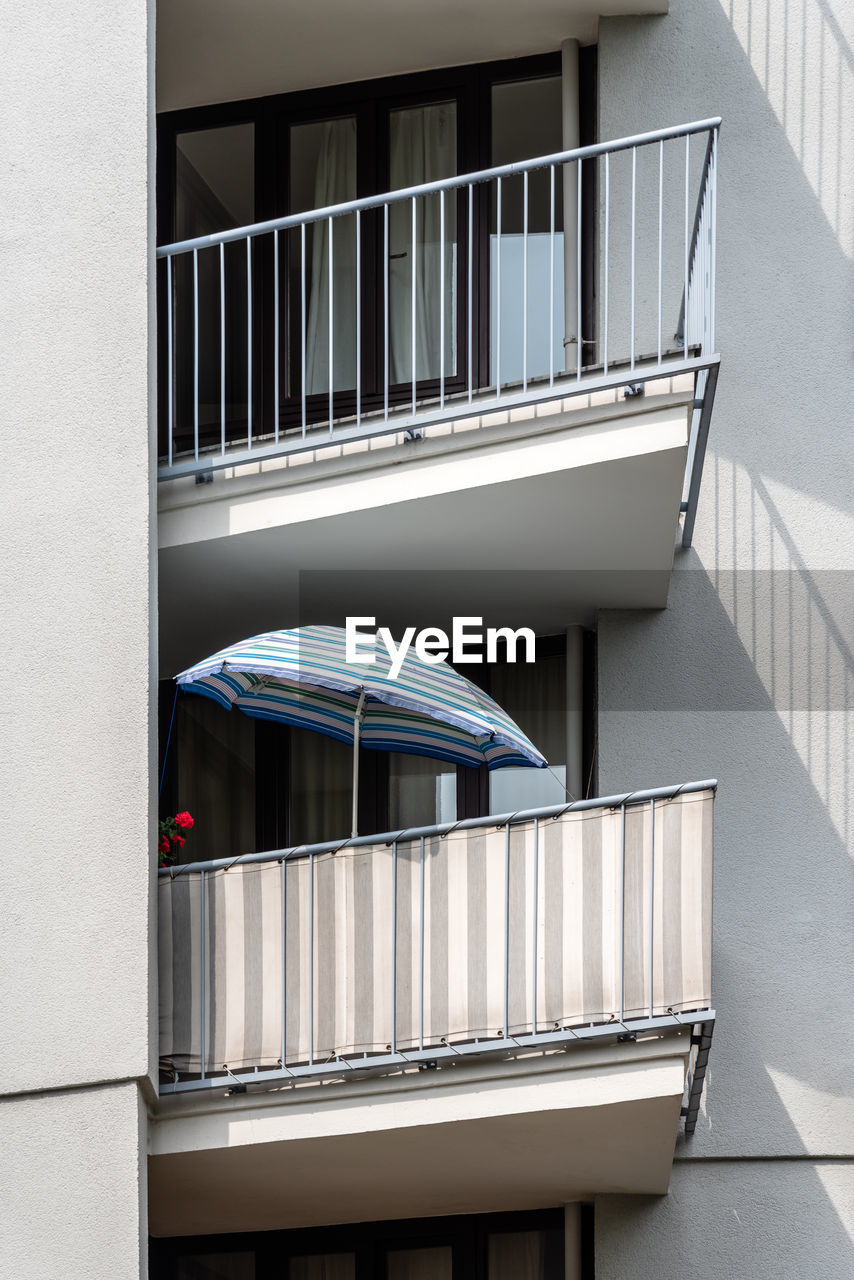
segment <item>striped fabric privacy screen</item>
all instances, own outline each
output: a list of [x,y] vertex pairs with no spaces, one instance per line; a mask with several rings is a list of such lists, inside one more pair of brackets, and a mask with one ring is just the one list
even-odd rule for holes
[[207,1071],[296,1064],[486,1038],[530,1034],[620,1017],[633,1018],[710,1006],[713,792],[701,791],[614,809],[589,809],[503,827],[485,826],[432,836],[200,872],[160,877],[160,1035],[163,1066],[181,1072]]

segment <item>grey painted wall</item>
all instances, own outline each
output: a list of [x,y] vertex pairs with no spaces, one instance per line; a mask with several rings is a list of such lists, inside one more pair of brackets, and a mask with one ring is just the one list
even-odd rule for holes
[[[0,725],[5,751],[0,827],[3,856],[3,911],[0,935],[0,1130],[6,1175],[0,1269],[7,1276],[129,1277],[140,1273],[140,1127],[137,1083],[149,1071],[150,1007],[149,906],[153,868],[151,686],[150,542],[149,347],[151,16],[146,0],[87,1],[65,6],[38,1],[4,7],[0,23],[4,61],[0,132],[4,179],[0,187],[0,310],[2,470],[0,474],[0,645],[3,691]],[[133,1083],[99,1088],[79,1087],[123,1080]]]
[[[719,1018],[698,1133],[680,1148],[670,1198],[652,1205],[603,1200],[598,1212],[597,1275],[740,1275],[843,1276],[854,1271],[854,1076],[850,1062],[854,973],[852,830],[852,686],[854,679],[854,490],[851,461],[852,157],[854,153],[854,5],[805,0],[779,5],[748,0],[673,0],[668,18],[603,20],[600,30],[600,134],[605,137],[721,113],[717,334],[723,362],[693,551],[678,552],[668,611],[655,615],[604,614],[600,626],[600,783],[602,790],[718,775],[713,994]],[[833,1164],[812,1163],[807,1157],[834,1157]]]

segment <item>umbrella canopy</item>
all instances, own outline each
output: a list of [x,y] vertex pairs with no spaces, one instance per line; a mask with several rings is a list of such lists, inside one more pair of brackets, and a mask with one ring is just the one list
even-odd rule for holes
[[547,767],[545,758],[499,705],[446,663],[427,664],[408,652],[396,679],[390,676],[391,660],[383,648],[377,647],[375,664],[346,662],[345,630],[330,626],[312,626],[262,634],[231,645],[176,676],[177,683],[185,690],[207,696],[226,708],[236,706],[248,715],[310,729],[347,742],[360,740],[366,748],[410,753],[475,767],[485,762],[489,769],[511,766]]

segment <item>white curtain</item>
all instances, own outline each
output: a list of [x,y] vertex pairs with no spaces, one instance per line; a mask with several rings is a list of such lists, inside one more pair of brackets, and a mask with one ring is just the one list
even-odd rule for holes
[[290,815],[292,841],[297,844],[322,842],[345,836],[351,829],[353,750],[351,745],[309,730],[294,729],[291,733]]
[[[333,390],[355,387],[356,263],[356,215],[335,218],[332,223],[333,351]],[[330,221],[310,224],[311,246],[311,275],[307,325],[306,358],[306,389],[309,394],[329,392],[329,255]],[[316,171],[314,208],[320,208],[354,199],[356,194],[356,119],[349,117],[324,123]]]
[[397,1249],[389,1250],[387,1254],[387,1280],[451,1280],[452,1270],[452,1249],[448,1246],[440,1246],[408,1250]]
[[[445,241],[442,245],[440,231],[440,198],[438,194],[416,200],[416,239],[412,241],[412,201],[391,205],[389,222],[390,374],[393,384],[412,380],[412,321],[413,253],[416,300],[415,327],[415,363],[417,380],[440,377],[441,274],[445,279],[445,377],[455,372],[456,327],[456,193],[445,194]],[[456,107],[452,102],[392,112],[390,123],[390,176],[392,189],[401,189],[457,174]]]
[[355,1255],[351,1253],[335,1254],[313,1255],[291,1258],[289,1264],[289,1280],[355,1280]]
[[227,711],[208,698],[188,695],[179,700],[176,737],[178,785],[176,806],[193,814],[196,824],[179,861],[190,861],[234,856],[255,850],[255,723],[238,711]]
[[489,1238],[488,1263],[488,1280],[542,1280],[544,1266],[543,1233],[536,1231],[531,1232],[503,1233],[491,1234]]

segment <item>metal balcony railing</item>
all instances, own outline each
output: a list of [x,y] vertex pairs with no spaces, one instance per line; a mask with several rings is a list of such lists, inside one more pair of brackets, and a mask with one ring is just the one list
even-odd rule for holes
[[[720,120],[715,118],[515,163],[267,221],[160,247],[161,392],[165,445],[160,475],[164,479],[375,436],[408,432],[433,424],[688,372],[708,383],[717,364],[714,328],[717,141]],[[596,293],[595,316],[583,294],[585,277]]]
[[699,1023],[710,1036],[713,780],[518,813],[159,871],[160,1050],[165,1092],[275,1083],[432,1063],[477,1054],[556,1048],[602,1036],[626,1036]]

